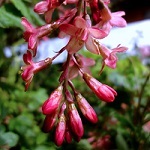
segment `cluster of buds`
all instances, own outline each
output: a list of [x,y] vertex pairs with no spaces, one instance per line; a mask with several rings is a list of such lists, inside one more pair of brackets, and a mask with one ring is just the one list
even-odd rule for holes
[[[100,70],[101,73],[106,65],[111,68],[116,68],[116,64],[118,59],[116,53],[119,52],[123,52],[127,50],[127,48],[119,45],[115,48],[111,49],[101,43],[100,40],[108,36],[112,27],[116,26],[118,27],[122,27],[126,26],[126,21],[121,17],[126,14],[122,11],[112,13],[109,8],[109,0],[43,0],[35,5],[34,10],[36,13],[44,15],[46,24],[42,26],[38,27],[34,27],[24,16],[22,19],[22,25],[25,27],[24,38],[28,44],[28,48],[27,52],[23,55],[23,59],[26,65],[21,68],[22,72],[21,74],[22,78],[25,82],[25,90],[28,90],[29,87],[34,75],[35,74],[51,65],[54,59],[58,57],[63,51],[67,51],[67,58],[62,67],[62,71],[59,80],[59,84],[57,88],[51,93],[49,97],[42,106],[42,113],[46,116],[44,121],[43,128],[44,132],[50,132],[54,127],[55,131],[55,142],[58,147],[65,141],[69,144],[73,139],[79,142],[84,133],[83,123],[77,110],[80,109],[84,117],[92,123],[96,123],[98,120],[96,113],[92,107],[88,102],[76,89],[72,81],[76,77],[80,75],[83,80],[96,95],[99,99],[105,102],[113,102],[117,93],[114,89],[107,85],[100,82],[92,76],[89,67],[94,65],[96,63],[93,59],[84,57],[84,56],[78,53],[85,46],[88,51],[102,57],[102,64]],[[69,36],[69,40],[67,44],[61,49],[57,52],[55,56],[51,58],[47,58],[38,62],[34,62],[33,59],[37,53],[37,49],[39,41],[46,36],[49,36],[54,30],[58,30],[60,39],[66,37],[64,36]],[[51,19],[55,9],[57,12],[58,10],[59,18],[55,20]],[[66,7],[66,5],[70,6],[72,7]]]

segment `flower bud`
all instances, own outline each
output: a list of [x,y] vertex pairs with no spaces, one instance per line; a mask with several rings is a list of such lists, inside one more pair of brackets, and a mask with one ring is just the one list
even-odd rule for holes
[[78,137],[82,137],[84,132],[84,130],[83,126],[82,121],[74,104],[72,103],[73,104],[69,104],[68,108],[69,122],[70,120],[69,124],[70,122],[70,126],[71,128],[73,133]]
[[57,146],[61,146],[64,140],[65,135],[66,123],[64,114],[61,114],[60,119],[59,117],[59,121],[56,128],[55,135],[55,143]]
[[97,80],[88,74],[87,73],[83,73],[83,78],[86,83],[97,96],[97,97],[106,102],[113,102],[115,98],[116,95],[117,97],[117,92],[112,88],[107,85],[101,83]]
[[65,139],[67,143],[71,143],[72,141],[72,135],[68,124],[67,123],[65,134]]
[[48,132],[51,130],[55,123],[57,118],[57,113],[54,113],[50,115],[46,115],[43,125],[42,130],[43,128],[43,132],[47,133]]
[[44,103],[42,107],[43,114],[47,115],[52,113],[56,111],[55,110],[59,107],[62,97],[62,92],[63,88],[61,84],[56,90],[52,92],[50,96]]
[[86,118],[93,123],[96,123],[98,120],[97,116],[95,112],[95,111],[87,101],[82,95],[78,93],[76,96],[76,99],[80,109],[81,109],[81,111]]

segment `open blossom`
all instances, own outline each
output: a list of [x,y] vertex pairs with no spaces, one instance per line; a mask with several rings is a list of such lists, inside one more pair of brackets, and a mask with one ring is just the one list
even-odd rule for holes
[[73,104],[69,104],[68,109],[68,113],[70,126],[72,130],[72,131],[78,139],[79,136],[79,139],[83,136],[84,130],[83,126],[82,121],[76,108],[74,104],[72,103]]
[[79,66],[77,67],[74,61],[72,60],[70,61],[69,68],[69,73],[68,78],[71,79],[75,78],[80,72],[79,71],[78,67],[79,67],[85,72],[90,73],[90,71],[89,67],[95,65],[95,61],[93,59],[84,57],[83,55],[77,54],[76,56],[76,60]]
[[36,4],[34,8],[34,11],[40,14],[45,14],[45,19],[47,23],[50,23],[52,16],[53,13],[55,9],[56,8],[62,4],[65,0],[44,0],[46,1],[42,1]]
[[102,0],[92,0],[90,1],[89,1],[91,12],[94,23],[95,24],[99,23],[100,21],[107,22],[111,19],[111,13],[107,5],[108,5],[109,2],[107,2],[109,1],[105,2]]
[[116,95],[117,97],[117,92],[112,88],[107,85],[101,83],[97,80],[88,74],[87,73],[83,73],[83,78],[84,80],[91,89],[97,96],[97,97],[106,102],[113,102],[115,98]]
[[57,89],[52,92],[50,96],[44,103],[42,107],[43,114],[47,115],[50,114],[54,113],[57,109],[58,108],[59,108],[60,103],[62,99],[62,92],[63,88],[61,84]]
[[21,67],[22,73],[21,75],[23,80],[25,81],[25,90],[27,90],[33,78],[34,74],[45,68],[51,64],[52,62],[51,58],[47,58],[44,60],[34,63],[32,60],[32,55],[30,51],[27,51],[27,53],[23,55],[23,59],[26,65]]
[[126,15],[125,14],[125,12],[123,11],[120,11],[116,12],[112,12],[111,15],[111,19],[110,20],[106,22],[102,20],[96,25],[95,26],[100,28],[104,30],[105,32],[105,33],[109,34],[110,30],[114,27],[125,27],[127,24],[125,20],[122,16]]
[[120,46],[120,45],[115,48],[111,49],[107,48],[105,45],[101,44],[100,44],[98,40],[95,40],[95,44],[97,48],[97,54],[100,54],[103,58],[103,60],[104,64],[113,69],[116,68],[116,64],[118,60],[117,55],[116,57],[116,53],[124,52],[129,48],[122,46]]
[[94,41],[91,39],[96,38],[101,39],[105,37],[106,37],[106,35],[104,31],[100,29],[92,27],[91,28],[91,24],[89,22],[89,18],[88,21],[85,21],[81,16],[77,16],[74,20],[73,24],[62,24],[60,27],[61,32],[67,33],[66,34],[71,36],[69,41],[66,47],[67,51],[71,54],[75,53],[81,49],[84,45],[84,42],[88,50],[92,52],[93,50],[90,43]]
[[24,35],[24,39],[25,39],[27,43],[28,41],[28,49],[32,50],[33,52],[33,56],[35,56],[37,51],[37,46],[39,42],[39,38],[40,39],[46,36],[56,27],[57,27],[57,23],[56,22],[52,24],[47,24],[37,28],[33,27],[33,25],[24,17],[22,17],[22,21],[21,22],[25,29]]
[[98,120],[96,113],[89,103],[87,101],[81,94],[76,94],[76,99],[79,107],[81,111],[86,118],[93,123],[96,123]]

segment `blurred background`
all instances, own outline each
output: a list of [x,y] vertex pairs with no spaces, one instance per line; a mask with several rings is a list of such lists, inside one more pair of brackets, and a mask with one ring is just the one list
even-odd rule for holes
[[[64,143],[62,147],[57,147],[53,142],[53,131],[47,134],[43,133],[41,129],[44,118],[41,112],[41,104],[47,99],[49,95],[58,85],[59,71],[63,62],[67,55],[64,53],[57,59],[51,67],[35,75],[31,85],[28,91],[24,93],[24,84],[20,75],[20,67],[23,65],[22,56],[28,47],[23,38],[23,28],[21,24],[21,17],[24,16],[32,23],[36,26],[40,26],[44,24],[43,17],[38,15],[33,12],[33,7],[39,0],[0,0],[0,150],[68,150],[72,149],[77,150],[110,150],[114,149],[119,150],[148,150],[150,146],[150,83],[149,79],[150,75],[150,42],[149,38],[150,32],[150,5],[149,0],[112,0],[110,7],[112,11],[117,11],[122,10],[126,12],[125,18],[128,23],[128,26],[124,28],[114,28],[108,37],[101,41],[111,48],[113,48],[120,44],[129,48],[129,50],[125,53],[118,55],[119,59],[115,71],[106,67],[100,77],[99,74],[101,58],[95,55],[92,55],[86,51],[83,51],[84,55],[88,57],[93,57],[97,63],[95,67],[91,68],[92,74],[100,81],[113,87],[118,93],[118,95],[113,103],[105,103],[99,100],[84,83],[80,77],[74,80],[75,86],[89,102],[98,114],[99,122],[96,124],[90,124],[81,114],[85,130],[82,140],[78,143],[74,141],[69,145]],[[35,60],[45,59],[48,55],[53,56],[55,52],[65,45],[67,39],[60,40],[56,38],[57,33],[54,33],[49,40],[41,41],[39,47],[39,52]]]

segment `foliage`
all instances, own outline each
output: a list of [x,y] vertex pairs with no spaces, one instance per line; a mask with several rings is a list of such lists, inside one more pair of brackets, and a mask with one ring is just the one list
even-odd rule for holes
[[[24,86],[19,74],[20,67],[22,62],[18,58],[17,54],[12,50],[12,55],[9,59],[4,55],[3,50],[4,46],[9,45],[17,45],[22,43],[22,27],[20,24],[20,16],[26,16],[30,21],[34,21],[33,23],[41,25],[43,22],[32,10],[29,6],[31,6],[31,1],[11,0],[10,3],[4,3],[0,10],[0,36],[1,40],[0,49],[0,70],[1,74],[0,79],[0,93],[1,97],[0,102],[0,149],[4,150],[11,149],[19,149],[24,150],[28,149],[37,150],[44,150],[53,149],[51,150],[72,149],[81,150],[102,149],[102,145],[98,145],[103,142],[103,137],[110,135],[107,145],[114,149],[128,150],[129,149],[148,149],[150,146],[150,131],[148,132],[144,130],[144,126],[150,119],[150,101],[149,103],[150,95],[150,84],[149,77],[150,75],[148,67],[143,65],[138,57],[134,56],[127,56],[123,58],[120,57],[120,61],[118,62],[116,70],[105,69],[101,76],[97,75],[101,67],[98,62],[97,65],[91,72],[97,76],[95,77],[104,83],[111,85],[115,88],[118,93],[116,100],[113,103],[109,104],[99,101],[90,90],[90,89],[83,85],[81,78],[73,81],[75,85],[87,99],[96,111],[99,118],[99,122],[93,125],[83,118],[82,118],[86,127],[84,137],[79,143],[73,142],[69,145],[65,144],[61,147],[56,147],[53,143],[52,134],[46,134],[42,132],[42,123],[44,119],[41,113],[41,105],[47,98],[49,93],[57,87],[58,71],[61,69],[59,65],[51,65],[51,71],[45,70],[35,76],[33,83],[28,92],[24,92]],[[101,61],[100,57],[92,54],[92,57],[96,58],[97,62]],[[45,77],[48,76],[51,80],[42,82]],[[85,52],[86,57],[91,57],[91,53]]]

